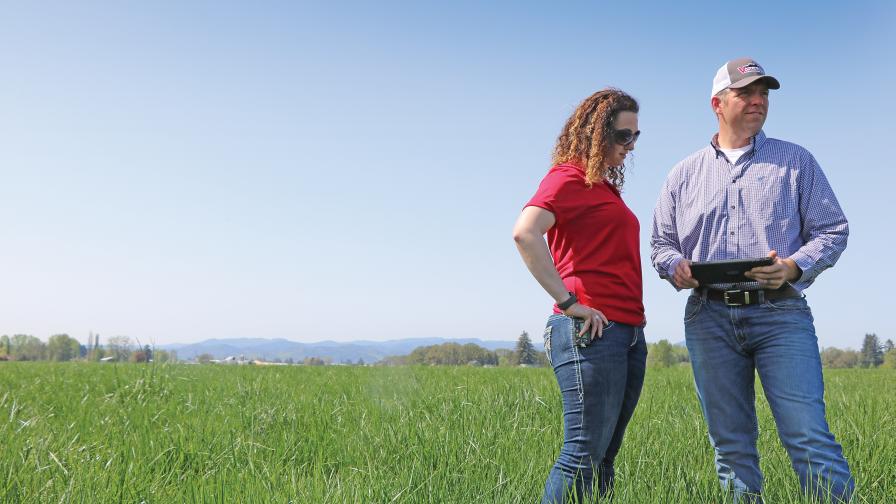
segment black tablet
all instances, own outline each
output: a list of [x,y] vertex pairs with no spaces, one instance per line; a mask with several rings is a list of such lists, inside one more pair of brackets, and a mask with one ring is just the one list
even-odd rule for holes
[[727,283],[733,283],[751,282],[755,281],[746,277],[743,274],[755,267],[766,266],[773,264],[773,260],[770,256],[761,258],[741,259],[714,261],[696,262],[691,263],[690,267],[692,275],[701,285]]

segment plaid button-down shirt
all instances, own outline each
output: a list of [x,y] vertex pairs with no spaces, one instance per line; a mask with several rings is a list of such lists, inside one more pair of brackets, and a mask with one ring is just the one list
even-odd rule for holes
[[[751,149],[733,165],[719,148],[715,136],[710,144],[675,165],[662,189],[655,209],[651,241],[652,263],[662,278],[670,279],[678,261],[683,258],[699,261],[762,257],[774,249],[783,258],[791,257],[804,273],[792,286],[801,291],[808,287],[822,271],[834,265],[846,246],[848,237],[847,220],[823,172],[810,152],[795,144],[767,137],[760,131],[753,139]],[[758,285],[752,282],[741,287],[752,288]]]

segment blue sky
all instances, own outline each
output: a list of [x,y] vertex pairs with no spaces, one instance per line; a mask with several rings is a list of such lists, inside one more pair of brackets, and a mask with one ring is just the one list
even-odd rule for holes
[[754,2],[729,9],[714,1],[634,6],[627,4],[418,3],[174,2],[63,2],[5,5],[0,20],[0,278],[0,334],[26,333],[45,338],[61,331],[85,341],[90,331],[160,344],[230,337],[279,337],[301,341],[449,337],[513,339],[524,329],[538,339],[552,303],[521,263],[511,238],[512,223],[548,168],[550,151],[563,123],[580,99],[605,86],[621,87],[639,99],[641,136],[626,181],[625,199],[640,219],[649,341],[683,339],[681,316],[686,296],[659,280],[650,265],[648,242],[652,210],[667,171],[681,158],[706,144],[716,125],[708,104],[713,73],[726,59],[751,55],[783,84],[772,96],[766,134],[807,146],[820,161],[851,223],[850,243],[841,260],[807,291],[821,346],[859,347],[866,331],[896,340],[893,318],[891,202],[896,179],[886,148],[893,145],[894,8],[891,2]]

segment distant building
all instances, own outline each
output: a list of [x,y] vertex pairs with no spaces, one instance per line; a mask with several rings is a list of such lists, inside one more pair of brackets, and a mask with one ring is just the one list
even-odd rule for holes
[[266,366],[286,366],[290,364],[283,362],[270,362],[257,359],[248,363],[252,364]]
[[244,355],[237,356],[229,356],[222,360],[217,362],[223,364],[229,364],[244,365],[251,364],[254,362],[246,359]]

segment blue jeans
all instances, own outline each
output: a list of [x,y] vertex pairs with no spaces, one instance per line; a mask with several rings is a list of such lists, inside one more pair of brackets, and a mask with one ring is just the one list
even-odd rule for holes
[[647,350],[642,328],[613,322],[603,329],[603,337],[583,346],[576,344],[574,333],[578,332],[577,320],[563,315],[554,315],[549,318],[544,335],[546,353],[554,370],[562,396],[564,429],[564,440],[560,454],[547,479],[541,503],[564,503],[575,498],[580,502],[591,498],[596,479],[600,495],[606,495],[612,490],[614,478],[614,460],[621,446],[624,432],[637,404],[644,378]]
[[722,487],[732,495],[734,502],[762,502],[760,495],[763,483],[757,448],[758,426],[755,405],[754,381],[757,371],[781,439],[804,491],[818,499],[829,499],[835,502],[849,501],[854,489],[854,483],[840,445],[836,441],[826,422],[822,371],[812,314],[804,298],[798,297],[779,299],[755,305],[730,307],[721,301],[709,300],[699,294],[691,294],[685,308],[685,333],[698,395],[715,453],[717,471]]

